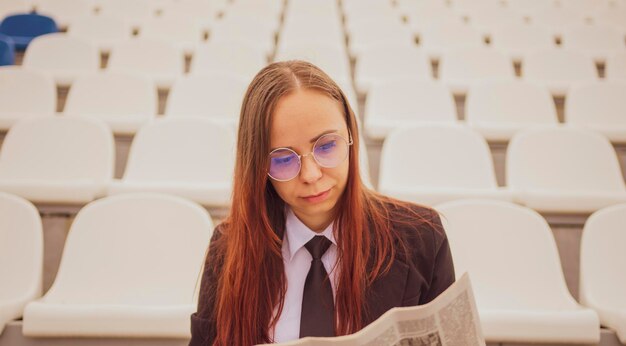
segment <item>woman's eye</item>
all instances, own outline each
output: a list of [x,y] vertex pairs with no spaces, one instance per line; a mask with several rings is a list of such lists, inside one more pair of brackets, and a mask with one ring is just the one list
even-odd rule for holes
[[277,157],[273,158],[273,162],[277,164],[287,164],[292,161],[293,158],[294,157],[290,155],[290,156]]
[[328,151],[333,149],[336,145],[336,141],[329,141],[331,142],[327,142],[320,145],[319,148],[320,149],[324,151]]

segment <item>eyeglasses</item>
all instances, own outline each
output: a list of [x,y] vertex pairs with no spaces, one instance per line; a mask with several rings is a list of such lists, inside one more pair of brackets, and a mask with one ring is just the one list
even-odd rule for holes
[[337,134],[332,133],[323,135],[317,139],[313,146],[313,150],[309,153],[304,155],[298,155],[294,150],[287,148],[277,148],[270,152],[269,157],[270,161],[268,175],[274,180],[283,182],[288,181],[296,177],[300,173],[302,159],[308,155],[312,155],[314,159],[321,167],[328,168],[334,168],[343,162],[348,155],[348,147],[353,144],[352,138],[350,141]]

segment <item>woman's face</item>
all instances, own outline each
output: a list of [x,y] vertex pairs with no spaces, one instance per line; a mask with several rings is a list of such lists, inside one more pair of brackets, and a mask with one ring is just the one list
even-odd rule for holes
[[[284,96],[278,101],[273,114],[270,132],[270,151],[279,148],[290,148],[301,156],[312,152],[314,144],[319,137],[328,133],[335,133],[349,141],[349,135],[345,121],[342,106],[339,102],[318,91],[309,89],[299,89]],[[268,177],[279,195],[292,209],[297,217],[306,225],[314,231],[321,231],[332,222],[333,211],[345,188],[348,176],[349,164],[348,156],[337,166],[333,168],[326,168],[319,165],[311,155],[302,157],[300,172],[296,177],[288,181],[276,181]]]

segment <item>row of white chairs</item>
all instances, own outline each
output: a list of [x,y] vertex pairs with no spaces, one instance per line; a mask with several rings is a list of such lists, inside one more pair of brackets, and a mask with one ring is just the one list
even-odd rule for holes
[[[22,66],[49,72],[58,84],[68,86],[78,75],[98,71],[100,67],[100,57],[95,47],[87,42],[64,34],[50,34],[35,39],[26,51]],[[419,49],[411,45],[393,44],[380,44],[365,50],[355,66],[354,79],[357,92],[365,94],[373,83],[400,78],[433,79],[430,62]],[[118,45],[112,52],[106,70],[139,73],[153,79],[160,88],[169,88],[176,77],[184,74],[185,63],[182,51],[164,42],[144,39],[132,39]],[[594,61],[583,53],[570,50],[553,48],[549,50],[539,50],[525,57],[522,67],[522,79],[547,85],[553,94],[561,97],[573,83],[598,80],[598,74]],[[444,54],[440,63],[440,79],[450,86],[455,94],[464,94],[469,86],[480,80],[497,78],[516,79],[514,65],[507,56],[494,49],[483,47],[475,47],[450,51]],[[232,71],[250,79],[267,61],[262,50],[244,43],[215,42],[204,45],[198,51],[192,62],[191,73],[223,70]],[[345,48],[334,44],[318,44],[290,43],[281,41],[276,59],[306,58],[318,63],[334,78],[343,84],[348,84],[351,80],[349,62],[345,54]],[[626,79],[626,49],[611,57],[605,66],[607,79]]]
[[[157,115],[158,96],[155,82],[138,75],[112,72],[99,72],[77,77],[68,93],[63,112],[64,115],[93,117],[105,121],[115,134],[132,135],[143,125],[153,120]],[[241,102],[249,81],[237,75],[213,72],[184,76],[176,79],[168,96],[165,112],[165,116],[200,116],[213,119],[234,128],[238,121]],[[9,67],[0,69],[0,129],[7,130],[20,119],[31,117],[45,117],[54,115],[56,110],[57,94],[52,78],[36,71]]]
[[[189,337],[189,315],[194,311],[202,262],[213,227],[209,214],[196,204],[178,197],[156,194],[132,194],[103,198],[82,208],[71,226],[56,279],[48,292],[41,298],[43,231],[37,209],[27,201],[9,194],[0,194],[0,233],[6,241],[0,244],[0,271],[7,285],[0,298],[0,334],[6,323],[23,316],[23,335],[30,337]],[[440,210],[452,252],[457,276],[469,271],[485,337],[488,342],[523,342],[598,343],[600,336],[600,325],[613,329],[622,342],[626,341],[624,294],[626,282],[621,274],[626,258],[619,245],[626,241],[622,226],[626,220],[626,204],[618,205],[595,212],[586,223],[582,235],[580,281],[582,305],[576,302],[566,287],[557,248],[549,226],[539,214],[527,208],[505,202],[482,200],[461,200],[440,205],[435,209]]]
[[[33,40],[27,49],[22,64],[24,68],[40,70],[51,75],[58,86],[70,86],[77,77],[99,71],[101,66],[100,55],[94,45],[82,39],[60,33],[41,36]],[[151,79],[161,88],[170,88],[175,79],[185,74],[185,59],[182,50],[164,41],[145,39],[130,39],[116,45],[112,50],[105,69],[109,71],[139,74]],[[191,73],[201,73],[225,71],[235,74],[240,74],[242,78],[251,79],[267,62],[265,52],[256,47],[244,43],[232,42],[216,42],[201,46],[197,51],[191,67]]]
[[[516,132],[529,126],[558,124],[556,107],[547,88],[526,81],[484,81],[469,88],[465,104],[465,123],[479,132],[489,141],[508,141]],[[156,117],[158,100],[156,84],[137,75],[109,72],[103,72],[78,77],[69,92],[64,109],[64,115],[91,116],[105,121],[115,134],[132,135],[143,125]],[[409,125],[431,122],[458,123],[454,96],[442,82],[399,79],[372,87],[364,107],[364,130],[369,138],[384,139],[391,130]],[[186,76],[176,80],[168,97],[165,109],[165,116],[204,116],[233,127],[237,124],[241,103],[248,81],[236,76],[220,73],[209,73]],[[626,108],[626,82],[599,81],[575,85],[569,91],[565,99],[564,123],[584,126],[602,133],[615,143],[626,143],[626,123],[622,116]],[[7,130],[17,121],[23,118],[54,115],[56,108],[56,91],[52,79],[44,74],[19,68],[0,68],[0,129]],[[342,86],[350,102],[355,107],[356,98],[348,84]]]
[[513,16],[521,16],[530,21],[534,21],[557,27],[563,23],[582,23],[587,20],[594,23],[603,22],[624,26],[624,22],[618,19],[623,18],[626,9],[626,5],[623,1],[583,0],[549,1],[543,0],[531,1],[500,1],[496,0],[482,1],[410,0],[401,0],[393,2],[386,0],[379,1],[343,2],[344,13],[348,19],[367,16],[376,13],[386,16],[400,15],[407,18],[411,23],[422,24],[445,19],[462,16],[471,22],[481,21],[485,24],[499,24],[504,19],[509,19]]
[[[359,11],[346,11],[346,32],[351,41],[350,46],[352,55],[358,57],[364,46],[389,41],[405,43],[412,42],[415,35],[426,53],[433,59],[438,59],[443,51],[466,46],[482,46],[488,41],[494,46],[505,50],[519,60],[520,50],[550,48],[556,45],[557,40],[568,49],[579,49],[594,55],[601,63],[606,57],[606,51],[624,48],[624,39],[626,35],[626,6],[621,10],[622,20],[621,26],[609,20],[603,21],[598,19],[594,25],[590,25],[581,20],[559,20],[560,10],[546,10],[538,11],[545,19],[527,20],[520,14],[512,14],[503,9],[481,8],[469,19],[449,8],[442,2],[436,3],[426,1],[411,5],[409,12],[415,14],[404,24],[402,11],[392,7],[389,3],[380,3],[376,6],[360,7]],[[620,14],[619,9],[606,9],[613,15]]]
[[[49,117],[21,120],[10,129],[0,150],[0,190],[20,195],[34,202],[48,204],[83,204],[106,195],[140,191],[166,192],[180,195],[211,207],[226,207],[230,204],[235,140],[234,131],[207,119],[187,117],[160,119],[143,126],[132,141],[126,169],[121,179],[113,180],[114,160],[114,141],[111,131],[99,120],[81,117]],[[626,201],[626,186],[615,151],[606,137],[594,132],[571,126],[528,129],[521,131],[511,139],[506,157],[506,188],[497,186],[489,145],[480,134],[464,126],[435,124],[410,127],[392,132],[384,143],[381,156],[378,190],[383,193],[422,204],[433,205],[450,200],[473,197],[490,198],[517,202],[542,212],[570,214],[586,214],[609,205]],[[362,141],[360,169],[366,182],[370,187],[366,152]]]
[[[468,90],[464,105],[465,113],[464,122],[458,122],[456,105],[453,95],[445,85],[438,81],[418,81],[405,79],[378,84],[372,87],[365,102],[364,113],[364,129],[369,138],[384,139],[391,130],[425,122],[448,123],[465,123],[483,135],[490,142],[506,142],[517,132],[528,127],[538,125],[556,126],[558,122],[556,105],[548,89],[544,86],[524,81],[487,81],[475,83]],[[626,143],[626,80],[622,81],[599,81],[576,84],[570,88],[565,98],[564,111],[564,123],[586,127],[599,132],[606,136],[614,143]]]
[[0,151],[0,190],[13,193],[38,203],[69,204],[83,204],[105,195],[140,190],[167,192],[177,191],[176,193],[208,206],[221,207],[229,205],[234,164],[235,133],[230,129],[206,119],[171,118],[152,122],[140,130],[134,138],[124,176],[121,180],[113,181],[115,158],[115,143],[110,129],[99,120],[81,117],[48,117],[19,121],[8,131]]
[[[268,20],[277,20],[282,10],[282,5],[280,1],[260,1],[238,0],[233,4],[226,0],[134,0],[130,1],[118,0],[4,0],[0,6],[0,18],[17,13],[26,13],[34,10],[38,13],[49,16],[63,29],[70,29],[78,23],[89,17],[96,19],[100,16],[112,17],[121,20],[135,30],[139,30],[155,19],[165,18],[175,20],[180,24],[192,23],[203,30],[209,30],[213,23],[221,16],[228,12],[255,14]],[[174,26],[169,30],[178,30]]]
[[[52,204],[83,204],[106,195],[140,191],[163,192],[181,195],[209,207],[220,208],[228,207],[230,203],[235,155],[235,130],[205,118],[189,117],[174,117],[156,120],[142,126],[133,139],[123,177],[113,180],[115,160],[115,143],[110,129],[100,120],[84,117],[48,117],[20,120],[8,132],[0,150],[0,190],[16,194],[37,203]],[[368,162],[364,143],[361,144],[361,168],[363,180],[369,186]]]
[[257,47],[268,55],[272,52],[274,40],[279,24],[278,20],[268,20],[255,15],[236,12],[226,15],[222,18],[212,23],[209,30],[207,25],[190,20],[187,16],[175,17],[156,17],[145,21],[137,30],[136,35],[131,25],[122,19],[116,17],[104,15],[83,17],[77,18],[68,30],[69,35],[85,39],[97,45],[102,53],[108,53],[116,45],[134,37],[165,41],[183,50],[187,56],[192,56],[205,42],[205,35],[212,42],[220,42],[243,41],[253,46]]
[[[535,51],[525,56],[521,66],[521,77],[516,76],[513,62],[504,54],[496,49],[485,47],[470,47],[447,51],[440,59],[437,78],[447,85],[455,95],[464,95],[471,86],[486,80],[513,80],[520,79],[546,86],[554,96],[564,96],[572,85],[583,82],[591,82],[600,80],[598,71],[591,57],[576,51],[557,48]],[[430,61],[424,53],[415,47],[396,44],[378,44],[365,51],[355,64],[354,81],[356,91],[361,94],[367,94],[372,84],[401,79],[434,80]],[[606,64],[605,75],[608,80],[626,80],[626,49],[609,58]]]
[[448,8],[456,11],[465,12],[471,12],[484,9],[497,8],[508,9],[528,13],[551,7],[553,8],[564,9],[578,12],[582,14],[592,14],[609,9],[618,9],[626,7],[626,3],[622,0],[397,0],[393,1],[385,0],[368,0],[362,1],[352,0],[342,1],[343,9],[347,11],[360,10],[366,10],[367,7],[380,7],[383,5],[392,5],[396,7],[400,10],[423,9],[427,9]]
[[515,202],[543,213],[570,214],[587,214],[610,205],[626,202],[626,185],[615,150],[607,139],[599,133],[571,126],[545,128],[541,127],[519,131],[511,140],[507,149],[505,161],[505,187],[499,187],[496,180],[491,152],[485,139],[476,132],[466,127],[440,124],[409,127],[392,132],[384,142],[381,154],[378,189],[381,193],[427,205],[433,205],[452,200],[467,198],[487,198]]

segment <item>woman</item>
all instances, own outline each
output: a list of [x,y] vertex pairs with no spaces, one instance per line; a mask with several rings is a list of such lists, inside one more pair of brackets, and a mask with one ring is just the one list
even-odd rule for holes
[[340,88],[320,69],[303,61],[289,61],[271,64],[259,72],[251,83],[243,100],[239,126],[232,207],[229,217],[216,228],[206,258],[197,312],[191,316],[192,334],[190,345],[249,345],[290,340],[305,336],[326,336],[350,334],[359,330],[393,307],[423,304],[432,300],[454,281],[454,271],[447,239],[437,214],[431,209],[387,198],[367,189],[360,180],[358,159],[359,135],[355,116]]

